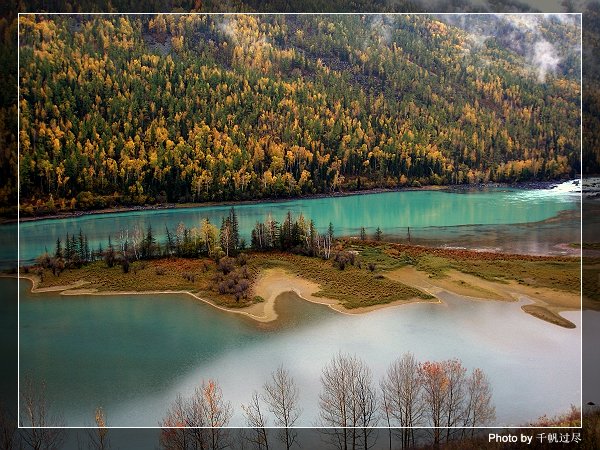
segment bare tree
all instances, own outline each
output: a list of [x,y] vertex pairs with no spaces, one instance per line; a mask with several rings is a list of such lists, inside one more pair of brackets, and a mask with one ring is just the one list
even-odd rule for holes
[[106,425],[106,420],[104,412],[101,407],[97,407],[95,411],[94,417],[96,425],[96,428],[88,429],[87,433],[89,440],[89,448],[100,450],[102,450],[110,448],[109,440],[107,436],[109,430]]
[[193,430],[187,428],[192,423],[192,417],[190,417],[191,410],[189,401],[184,399],[179,393],[175,400],[171,405],[167,413],[166,417],[161,424],[162,428],[160,438],[160,443],[163,448],[170,450],[184,450],[192,447],[192,444],[195,440],[193,436]]
[[229,446],[227,429],[222,428],[227,425],[232,415],[232,408],[230,403],[224,401],[221,389],[214,380],[209,380],[206,386],[203,382],[202,391],[204,403],[203,404],[208,426],[210,427],[210,445],[209,449],[214,450],[225,448]]
[[285,445],[287,450],[291,448],[294,443],[297,443],[297,434],[292,428],[301,414],[301,410],[298,403],[299,397],[299,391],[294,380],[286,369],[280,366],[272,374],[271,380],[264,385],[264,399],[269,406],[269,410],[274,414],[276,425],[282,427],[278,437]]
[[439,445],[441,441],[441,429],[445,416],[444,408],[446,403],[446,398],[448,387],[448,380],[442,363],[438,362],[427,362],[420,364],[420,373],[423,385],[423,398],[425,415],[428,420],[428,425],[432,427],[434,445]]
[[444,409],[446,415],[445,419],[446,435],[446,441],[449,441],[452,435],[460,431],[454,428],[461,425],[464,412],[466,397],[466,368],[463,367],[460,361],[456,359],[452,359],[443,362],[442,364],[446,373],[448,383]]
[[414,446],[414,436],[413,427],[422,425],[423,409],[423,404],[421,396],[423,387],[419,371],[419,364],[412,353],[407,353],[393,362],[381,382],[381,388],[383,395],[382,405],[388,421],[388,427],[400,427],[399,431],[402,449]]
[[26,445],[36,450],[42,449],[56,449],[60,448],[64,440],[64,430],[60,428],[44,428],[47,427],[57,427],[64,426],[62,419],[58,416],[49,416],[50,407],[46,399],[45,391],[46,387],[44,381],[38,385],[29,377],[25,377],[20,384],[21,410],[20,427],[29,427],[22,430],[21,437]]
[[[490,424],[495,418],[495,408],[492,403],[492,391],[490,383],[487,377],[482,370],[477,368],[473,370],[466,384],[466,404],[464,409],[463,422],[463,426],[468,427],[473,427]],[[471,428],[471,435],[474,435],[474,428]]]
[[373,431],[372,427],[377,424],[377,397],[373,384],[371,371],[362,360],[354,356],[346,355],[339,353],[331,361],[323,370],[321,377],[322,390],[319,397],[321,424],[332,428],[324,431],[332,436],[332,441],[338,448],[346,450],[350,448],[354,449],[361,447],[367,449],[373,444],[369,444],[369,438]]
[[354,373],[353,394],[355,414],[357,418],[357,426],[361,427],[362,431],[360,438],[363,450],[367,450],[375,444],[375,438],[371,443],[370,439],[372,435],[376,433],[376,429],[372,428],[378,421],[378,402],[376,390],[373,381],[372,373],[369,367],[360,359],[356,359],[356,363]]
[[466,370],[458,359],[439,362],[426,362],[420,365],[420,369],[423,385],[423,402],[429,425],[433,427],[442,427],[446,430],[442,436],[441,428],[433,429],[434,445],[440,444],[443,436],[446,441],[459,434],[466,434],[455,427],[464,426],[475,426],[475,424],[486,423],[494,418],[495,411],[491,401],[491,390],[486,377],[479,369],[475,370],[468,380],[466,376]]
[[261,408],[259,394],[255,391],[252,396],[251,402],[247,405],[242,405],[242,408],[246,417],[247,425],[252,428],[251,437],[247,439],[252,443],[260,450],[268,450],[268,443],[267,420]]
[[0,449],[10,450],[14,448],[20,448],[18,444],[18,433],[16,433],[17,427],[17,422],[16,417],[9,413],[3,404],[0,404]]
[[210,380],[195,389],[194,394],[186,400],[179,393],[169,410],[166,417],[161,424],[162,428],[160,442],[163,447],[170,450],[201,449],[219,450],[229,446],[228,431],[225,427],[228,423],[232,415],[232,408],[230,402],[223,401],[222,390],[214,380]]

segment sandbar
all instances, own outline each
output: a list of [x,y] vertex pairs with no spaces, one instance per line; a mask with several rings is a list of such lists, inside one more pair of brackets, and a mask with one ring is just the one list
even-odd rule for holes
[[434,278],[412,266],[407,266],[385,273],[389,278],[422,290],[438,298],[438,294],[443,291],[452,293],[475,300],[517,301],[525,299],[533,302],[533,305],[525,305],[521,308],[527,313],[551,323],[569,328],[576,326],[560,315],[560,312],[581,310],[581,296],[577,293],[562,291],[549,288],[523,285],[513,280],[506,282],[496,282],[487,280],[455,270],[448,270],[443,277]]

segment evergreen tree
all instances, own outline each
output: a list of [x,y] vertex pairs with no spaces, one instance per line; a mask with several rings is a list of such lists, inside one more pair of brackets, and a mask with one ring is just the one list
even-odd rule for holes
[[156,241],[156,238],[154,237],[151,224],[149,224],[147,230],[146,239],[145,237],[144,243],[144,247],[143,256],[147,258],[152,258],[154,255],[154,249]]
[[330,222],[328,228],[327,235],[332,242],[334,239],[334,228],[332,222]]
[[64,256],[67,261],[69,261],[73,259],[73,249],[72,242],[70,238],[68,232],[66,235]]
[[84,261],[87,262],[91,260],[92,258],[87,236],[85,234],[84,237]]
[[70,239],[71,243],[71,260],[76,262],[80,261],[79,256],[79,249],[77,243],[77,241],[74,234],[72,234]]
[[55,252],[55,258],[58,259],[63,257],[63,253],[62,246],[60,238],[57,238]]
[[310,220],[309,227],[309,242],[308,247],[309,255],[313,256],[312,255],[315,253],[316,242],[318,238],[318,234],[313,220]]
[[87,259],[86,255],[86,251],[84,237],[81,229],[80,227],[78,238],[78,256],[79,260],[83,262]]
[[239,225],[237,215],[234,207],[231,207],[229,214],[229,222],[231,230],[232,249],[237,250],[239,247],[240,242],[239,231]]
[[110,235],[109,234],[108,240],[108,244],[106,254],[104,255],[104,259],[108,267],[111,268],[113,267],[115,262],[116,256],[114,248],[112,244]]
[[375,234],[375,240],[377,241],[381,241],[382,239],[382,232],[380,228],[381,227],[377,227]]
[[362,226],[360,230],[360,239],[361,241],[365,241],[366,239],[366,230],[364,226]]
[[175,246],[172,235],[170,231],[167,226],[165,226],[166,236],[166,247],[165,252],[168,256],[172,256],[175,250],[174,246]]

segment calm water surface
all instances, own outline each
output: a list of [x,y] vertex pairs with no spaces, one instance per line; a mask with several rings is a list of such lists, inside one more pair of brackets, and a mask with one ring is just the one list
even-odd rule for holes
[[[386,239],[406,241],[409,227],[412,242],[539,254],[565,252],[556,245],[579,241],[580,229],[580,197],[577,186],[568,181],[552,189],[528,189],[490,188],[483,190],[449,191],[404,191],[250,204],[236,205],[241,235],[249,244],[251,231],[257,221],[264,221],[269,214],[276,220],[282,221],[289,210],[295,216],[301,215],[314,220],[319,231],[325,232],[330,221],[334,224],[336,236],[358,236],[362,225],[372,237],[377,227],[381,228]],[[180,222],[189,228],[198,226],[203,218],[208,218],[213,224],[220,225],[222,217],[228,214],[229,206],[204,207],[162,210],[152,210],[82,216],[75,218],[26,222],[20,225],[20,258],[23,263],[29,263],[46,250],[54,252],[56,238],[78,233],[80,229],[88,236],[91,248],[96,249],[100,243],[106,248],[109,234],[115,238],[121,230],[128,230],[131,234],[136,226],[144,230],[151,225],[161,241],[165,238],[165,227],[175,230]],[[17,224],[0,226],[0,239],[5,239],[0,248],[0,264],[5,266],[14,261]]]
[[[235,411],[231,425],[244,425],[240,404],[248,402],[253,390],[259,390],[277,366],[283,364],[298,382],[303,410],[299,425],[313,426],[318,416],[319,376],[324,365],[339,351],[357,354],[369,364],[377,380],[383,375],[389,363],[406,351],[412,351],[419,360],[441,360],[457,356],[469,369],[480,367],[487,373],[493,386],[498,425],[519,424],[546,414],[559,413],[580,402],[580,317],[578,313],[564,314],[579,327],[571,330],[551,325],[523,313],[517,303],[467,301],[448,294],[443,305],[417,304],[384,309],[364,315],[342,315],[322,306],[308,303],[291,294],[281,295],[279,309],[287,313],[276,326],[263,326],[236,315],[223,313],[185,296],[62,297],[56,294],[28,295],[29,283],[21,283],[20,326],[21,376],[28,374],[47,381],[48,395],[55,409],[61,411],[68,426],[91,424],[93,411],[99,405],[103,407],[111,424],[123,426],[156,426],[178,392],[189,394],[203,379],[214,378],[221,384],[225,398],[231,401]],[[0,280],[0,287],[10,289],[6,281]]]

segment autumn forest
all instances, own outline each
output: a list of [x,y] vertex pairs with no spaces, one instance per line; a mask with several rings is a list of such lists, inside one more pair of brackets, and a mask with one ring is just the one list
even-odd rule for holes
[[[436,17],[421,15],[377,16],[162,15],[58,16],[31,15],[20,18],[20,167],[21,209],[24,214],[170,202],[196,202],[286,197],[372,188],[548,180],[576,175],[580,166],[580,54],[562,56],[560,66],[542,77],[525,57],[493,37],[481,43],[475,36]],[[579,28],[551,18],[542,30],[557,48],[571,48],[579,43]]]

